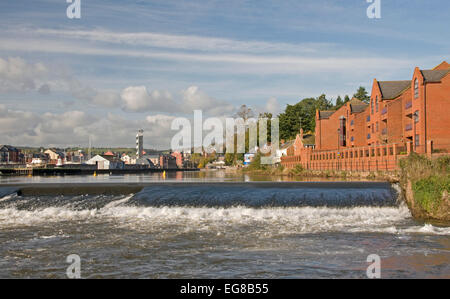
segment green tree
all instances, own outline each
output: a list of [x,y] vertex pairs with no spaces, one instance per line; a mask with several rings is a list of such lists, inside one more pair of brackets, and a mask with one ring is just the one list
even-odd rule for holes
[[344,98],[344,104],[350,101],[350,98],[347,94]]
[[360,86],[356,93],[352,96],[366,103],[368,103],[370,102],[370,98],[368,94],[368,93],[364,87]]
[[315,127],[315,123],[316,109],[321,110],[328,110],[333,107],[332,103],[325,97],[327,96],[323,94],[316,98],[306,98],[294,105],[287,105],[285,111],[279,115],[280,127],[280,138],[288,140],[293,139],[297,135],[301,128],[306,132],[310,131],[314,131]]
[[342,100],[341,96],[338,96],[336,100],[336,106],[335,104],[336,109],[338,109],[344,105],[344,101]]

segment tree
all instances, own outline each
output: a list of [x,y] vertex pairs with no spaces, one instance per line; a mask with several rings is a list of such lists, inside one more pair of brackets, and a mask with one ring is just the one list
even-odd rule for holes
[[336,109],[338,109],[344,105],[344,101],[342,100],[341,96],[338,96],[336,100],[336,106],[335,104]]
[[369,98],[368,93],[364,87],[360,86],[356,93],[352,96],[366,103],[369,103],[370,101],[370,96]]
[[246,106],[245,104],[241,106],[236,114],[236,116],[241,118],[245,121],[246,121],[250,118],[253,118],[254,116],[254,114],[251,108]]
[[348,95],[346,95],[344,99],[344,104],[350,101],[350,99]]
[[[266,126],[267,130],[267,141],[270,142],[271,142],[271,127],[272,125],[271,120],[273,116],[272,113],[268,113],[267,112],[263,113],[260,113],[258,118],[258,122],[260,118],[266,118],[267,120]],[[257,130],[258,136],[258,141],[259,139],[259,124],[258,127],[258,132]],[[260,146],[262,146],[261,144]]]
[[327,96],[323,94],[317,98],[306,98],[294,105],[287,105],[285,112],[279,115],[280,127],[280,138],[288,140],[293,139],[299,132],[301,128],[306,132],[315,130],[315,123],[316,109],[321,110],[330,110],[333,106],[330,101],[325,97]]

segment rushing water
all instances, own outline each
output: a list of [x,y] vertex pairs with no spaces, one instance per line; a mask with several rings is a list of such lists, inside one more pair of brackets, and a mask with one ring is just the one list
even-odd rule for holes
[[[40,196],[19,196],[6,184],[0,186],[0,278],[64,278],[68,264],[65,259],[72,253],[81,256],[81,275],[85,278],[354,278],[366,278],[367,255],[378,254],[381,258],[382,278],[450,277],[450,228],[414,221],[407,208],[397,202],[397,194],[389,185],[380,183],[280,184],[272,183],[192,184],[196,181],[239,181],[252,179],[220,176],[200,178],[201,174],[188,174],[184,184],[152,184],[136,194],[118,195]],[[39,179],[43,182],[75,181],[82,183],[160,181],[160,176],[147,177],[51,178]],[[36,183],[36,179],[11,178],[6,183]],[[178,181],[176,175],[167,181]]]

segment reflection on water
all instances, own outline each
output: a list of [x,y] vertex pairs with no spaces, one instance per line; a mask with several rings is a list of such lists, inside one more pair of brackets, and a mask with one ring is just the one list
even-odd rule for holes
[[204,170],[193,172],[181,172],[183,171],[160,173],[136,174],[114,175],[105,174],[94,176],[87,175],[81,176],[38,176],[28,177],[24,176],[16,177],[0,176],[0,184],[33,183],[103,183],[129,182],[131,183],[162,182],[178,182],[182,181],[189,182],[253,182],[270,181],[274,182],[303,181],[342,181],[342,179],[324,178],[306,178],[282,176],[273,176],[254,174],[250,174],[239,172],[231,172],[223,170]]

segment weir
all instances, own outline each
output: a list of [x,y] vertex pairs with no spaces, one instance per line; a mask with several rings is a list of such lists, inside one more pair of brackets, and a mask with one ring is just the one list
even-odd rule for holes
[[0,188],[5,195],[15,192],[21,197],[90,196],[105,195],[103,196],[132,195],[130,203],[139,206],[172,206],[223,207],[242,206],[258,208],[263,207],[327,206],[332,207],[369,206],[397,206],[397,193],[389,183],[380,182],[258,182],[244,183],[240,182],[212,183],[191,183],[187,182],[171,183],[91,183],[77,184],[73,183],[57,184],[47,184],[41,183],[11,186]]

